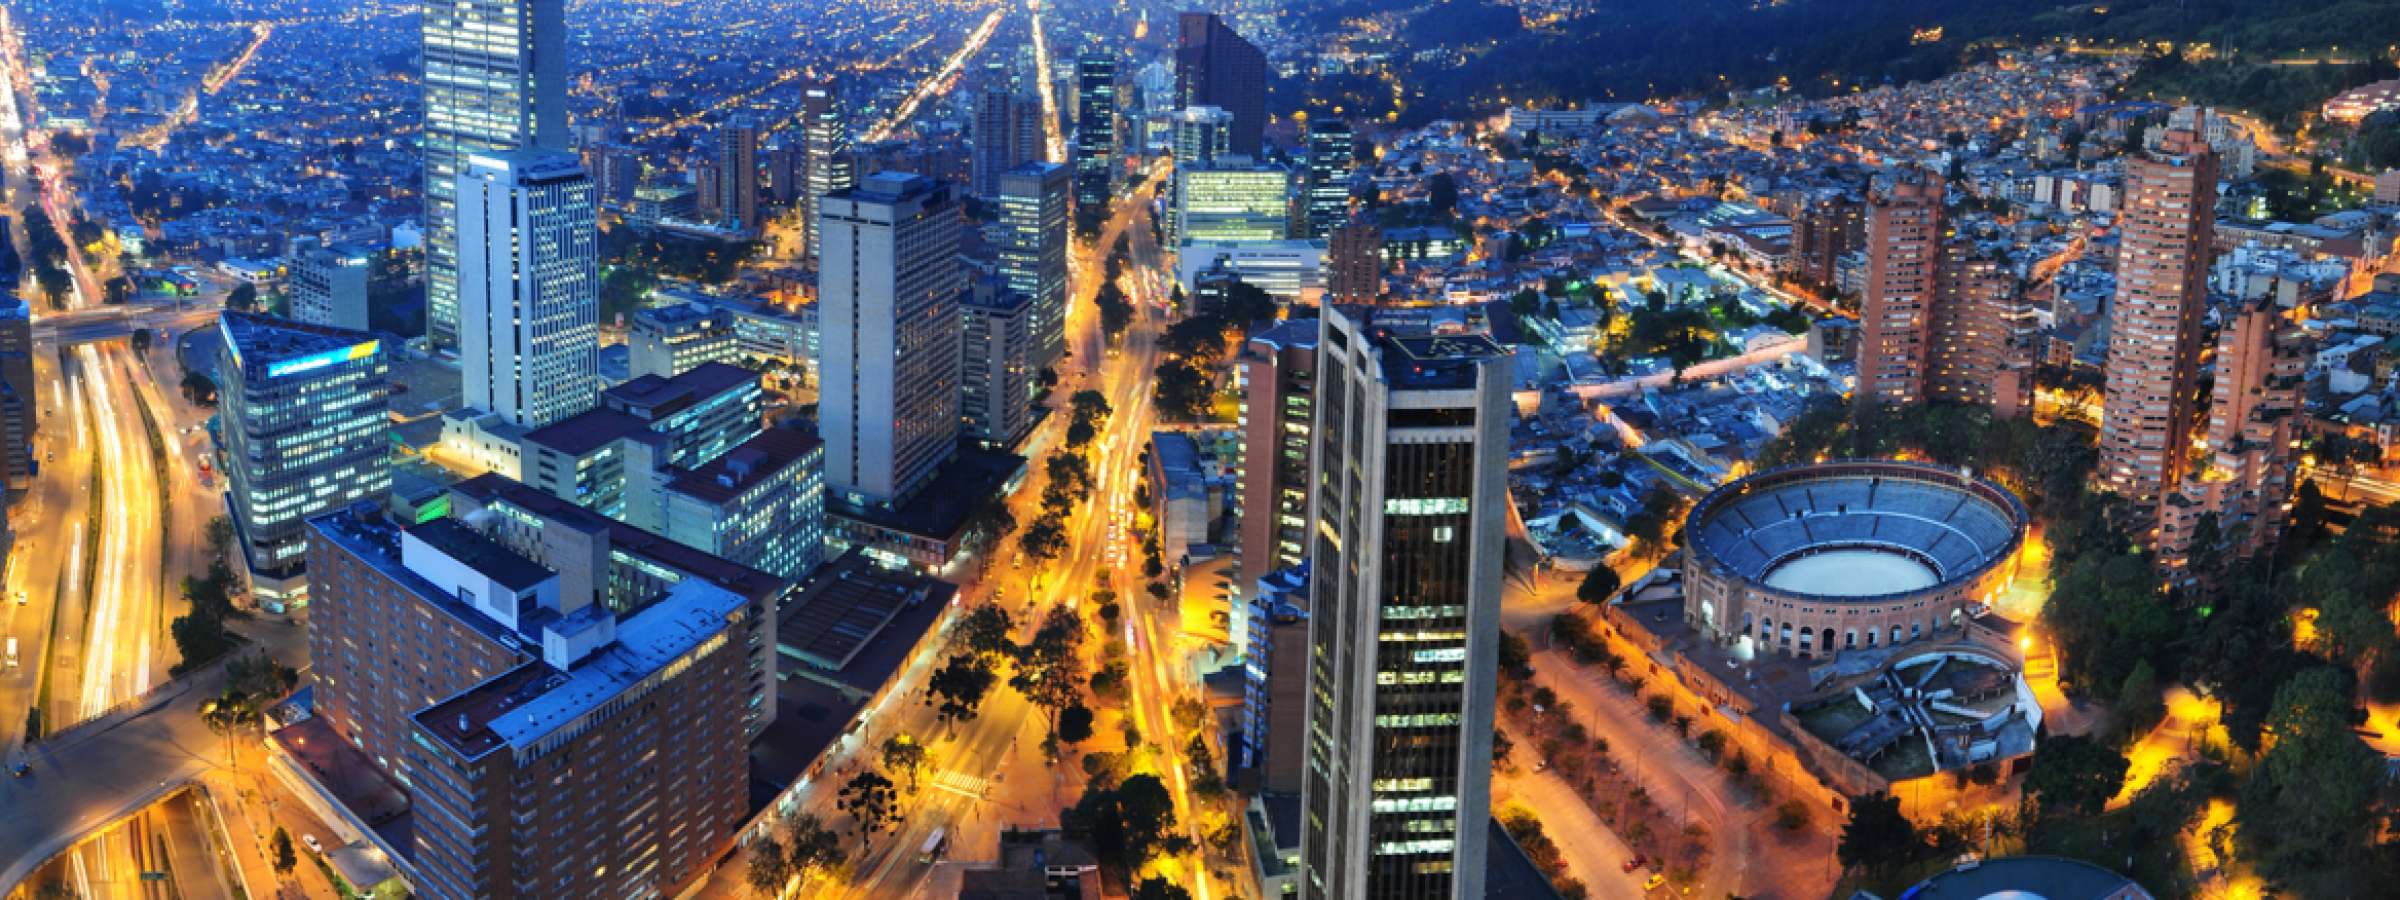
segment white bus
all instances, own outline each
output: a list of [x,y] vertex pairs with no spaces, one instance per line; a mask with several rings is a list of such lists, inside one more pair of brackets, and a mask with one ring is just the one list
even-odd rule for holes
[[922,864],[932,864],[939,859],[946,845],[946,828],[937,826],[922,845],[917,860]]

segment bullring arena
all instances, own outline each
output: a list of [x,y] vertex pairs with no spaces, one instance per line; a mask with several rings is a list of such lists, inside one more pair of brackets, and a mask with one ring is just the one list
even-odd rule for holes
[[1686,520],[1685,618],[1712,641],[1742,651],[1821,659],[1844,649],[1870,649],[1913,641],[1961,622],[2009,588],[2015,573],[2016,551],[2025,538],[2028,516],[2023,503],[2006,488],[1962,470],[1921,463],[1879,460],[1800,464],[1753,474],[1716,489],[1693,508]]

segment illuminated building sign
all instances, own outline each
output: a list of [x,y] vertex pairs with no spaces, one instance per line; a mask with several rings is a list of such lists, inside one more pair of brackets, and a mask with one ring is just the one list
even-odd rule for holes
[[371,340],[349,346],[270,363],[267,371],[268,377],[277,378],[314,371],[322,368],[369,358],[379,351],[379,341]]

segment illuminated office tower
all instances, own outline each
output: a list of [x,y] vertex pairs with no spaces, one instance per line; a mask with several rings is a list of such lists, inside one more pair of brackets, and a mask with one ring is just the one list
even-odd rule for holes
[[1309,900],[1365,898],[1482,898],[1486,859],[1507,491],[1510,372],[1508,352],[1484,335],[1397,335],[1326,308],[1316,356],[1315,444],[1310,511],[1309,661],[1300,896]]
[[957,450],[961,401],[959,296],[966,283],[957,257],[962,220],[949,184],[915,174],[885,172],[869,176],[857,186],[826,196],[822,209],[823,253],[820,269],[820,419],[829,488],[852,505],[899,505],[925,485]]
[[565,89],[567,82],[565,0],[427,0],[422,8],[424,126],[421,141],[424,158],[428,284],[427,339],[438,348],[456,348],[459,343],[459,277],[455,190],[470,155],[527,147],[562,150],[568,147]]
[[2126,157],[2115,292],[2110,307],[2109,347],[2103,372],[2106,388],[2100,445],[2100,483],[2148,509],[2174,489],[2181,475],[2191,426],[2217,184],[2216,157],[2196,132],[2176,130],[2166,132],[2153,148]]
[[1001,227],[998,272],[1008,288],[1029,299],[1032,343],[1029,362],[1034,370],[1054,366],[1064,354],[1068,281],[1068,224],[1072,173],[1065,165],[1034,161],[1002,175],[999,185],[999,216]]
[[1177,196],[1164,230],[1171,246],[1210,241],[1276,241],[1288,238],[1291,221],[1291,172],[1279,166],[1253,164],[1241,157],[1228,155],[1209,165],[1177,168]]
[[1103,51],[1089,51],[1078,56],[1076,64],[1077,96],[1075,141],[1073,148],[1074,195],[1079,229],[1093,232],[1104,219],[1115,187],[1119,149],[1123,142],[1119,130],[1119,95],[1118,66],[1114,55]]
[[1033,332],[1034,311],[1028,295],[988,281],[979,282],[959,303],[962,326],[961,383],[961,425],[964,435],[988,447],[1011,448],[1032,431],[1032,397],[1038,386],[1032,356],[1036,339]]
[[1309,120],[1307,128],[1307,174],[1304,204],[1306,229],[1304,236],[1310,238],[1328,238],[1334,228],[1349,218],[1350,183],[1355,167],[1355,138],[1349,124],[1341,119],[1328,116]]
[[459,182],[460,352],[464,404],[493,412],[518,427],[536,428],[582,412],[595,404],[598,391],[598,239],[593,184],[574,156],[562,152],[527,150],[471,157]]
[[822,238],[819,220],[823,199],[834,192],[850,188],[856,180],[849,122],[834,84],[812,85],[804,91],[802,127],[805,151],[803,236],[807,255],[814,260],[818,255]]
[[220,433],[226,455],[226,490],[232,521],[260,601],[272,609],[285,608],[305,597],[306,519],[363,500],[380,501],[389,489],[388,359],[373,334],[229,310],[219,316]]

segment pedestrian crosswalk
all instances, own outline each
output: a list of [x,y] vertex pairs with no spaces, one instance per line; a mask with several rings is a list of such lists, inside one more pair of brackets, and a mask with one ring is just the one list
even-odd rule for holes
[[952,770],[945,770],[934,777],[931,782],[933,787],[971,797],[982,797],[989,784],[988,779]]

